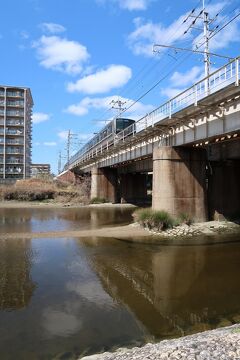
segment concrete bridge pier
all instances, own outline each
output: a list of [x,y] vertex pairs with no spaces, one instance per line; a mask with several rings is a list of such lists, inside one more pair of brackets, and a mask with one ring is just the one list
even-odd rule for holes
[[206,200],[206,151],[203,149],[183,147],[159,146],[155,145],[153,153],[153,183],[152,204],[152,208],[156,210],[163,210],[168,211],[172,216],[178,216],[180,212],[188,214],[195,219],[203,221],[207,219]]
[[96,198],[94,197],[102,198],[106,199],[108,201],[114,203],[116,202],[117,192],[117,170],[112,168],[101,168],[93,167],[91,170],[91,196],[90,194],[91,199]]
[[133,203],[138,204],[145,203],[147,198],[147,175],[144,173],[127,173],[125,174],[121,174],[120,177],[120,193],[121,203]]

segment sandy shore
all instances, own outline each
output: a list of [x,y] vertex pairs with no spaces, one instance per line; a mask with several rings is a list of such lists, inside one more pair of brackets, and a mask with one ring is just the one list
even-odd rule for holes
[[108,352],[80,358],[84,360],[145,360],[149,359],[154,360],[201,360],[236,360],[240,359],[240,329],[239,325],[234,325],[234,326],[203,332],[173,340],[165,340],[155,344],[150,343],[140,348],[136,347],[131,349],[122,348],[112,353]]
[[63,231],[40,232],[14,233],[1,233],[0,231],[0,236],[5,239],[9,239],[20,238],[24,239],[39,238],[59,238],[78,237],[76,238],[85,237],[101,237],[108,238],[127,239],[131,240],[133,238],[149,238],[149,232],[140,227],[136,227],[131,225],[127,225],[125,226],[108,227],[102,228],[85,230]]
[[106,208],[113,207],[120,208],[118,207],[125,208],[131,208],[132,206],[133,210],[136,206],[131,204],[116,204],[108,203],[94,204],[90,204],[86,205],[81,203],[77,204],[69,203],[59,203],[52,201],[45,202],[33,201],[32,202],[26,201],[1,201],[0,204],[0,208],[53,208],[77,208],[88,207],[93,208],[98,207],[102,207]]

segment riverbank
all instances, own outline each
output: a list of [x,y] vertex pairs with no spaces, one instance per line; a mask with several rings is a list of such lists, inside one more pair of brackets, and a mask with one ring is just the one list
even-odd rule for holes
[[155,344],[150,343],[140,348],[136,347],[131,349],[125,349],[127,348],[120,349],[113,353],[106,352],[101,354],[98,354],[81,358],[81,360],[141,360],[145,359],[158,360],[176,360],[180,359],[187,360],[235,360],[240,359],[240,325],[234,325],[229,327],[212,330],[172,340],[165,340]]
[[[190,225],[184,224],[162,231],[151,230],[143,227],[137,223],[133,223],[128,225],[118,226],[111,226],[93,229],[57,231],[27,232],[9,233],[0,232],[1,237],[5,239],[17,238],[21,239],[42,238],[66,238],[70,237],[75,238],[91,237],[108,238],[112,238],[137,243],[164,245],[199,245],[206,244],[223,243],[232,241],[236,242],[236,236],[232,239],[228,237],[225,238],[224,235],[234,235],[239,234],[239,242],[240,240],[240,224],[228,221],[207,221],[209,222],[194,223]],[[45,202],[41,201],[1,201],[0,208],[5,209],[79,209],[97,208],[100,209],[110,208],[114,209],[121,208],[119,209],[129,208],[134,210],[136,206],[129,204],[113,204],[109,203],[82,205],[84,204],[73,204],[69,203],[65,204],[52,201]]]

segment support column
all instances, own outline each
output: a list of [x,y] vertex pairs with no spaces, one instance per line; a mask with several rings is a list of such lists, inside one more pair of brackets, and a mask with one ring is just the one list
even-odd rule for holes
[[96,197],[103,198],[115,204],[116,200],[117,177],[117,171],[116,169],[108,168],[100,168],[94,167],[91,171],[91,199],[95,198]]
[[121,203],[145,203],[147,198],[147,178],[146,174],[137,173],[133,174],[132,173],[129,173],[125,174],[121,174],[120,181],[120,189]]
[[197,220],[207,220],[206,201],[206,153],[204,149],[165,146],[159,147],[156,145],[153,152],[153,185],[152,208],[156,210],[164,210],[168,212],[173,216],[177,216],[181,213],[186,213]]

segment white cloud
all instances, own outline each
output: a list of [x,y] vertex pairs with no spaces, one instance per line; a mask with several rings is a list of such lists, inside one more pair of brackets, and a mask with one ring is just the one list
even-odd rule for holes
[[[164,26],[163,24],[159,23],[154,23],[151,21],[146,21],[140,18],[135,18],[134,23],[136,28],[128,37],[128,42],[129,46],[133,52],[137,55],[141,55],[152,56],[152,46],[155,44],[165,44],[171,45],[182,37],[184,31],[188,28],[189,22],[187,21],[183,26],[182,24],[187,14],[184,14],[168,26]],[[191,31],[190,31],[185,35],[184,39],[188,39],[190,35]]]
[[75,83],[71,82],[68,84],[67,89],[70,92],[80,92],[88,94],[102,93],[106,93],[115,88],[118,88],[126,84],[130,79],[132,75],[132,71],[129,67],[122,65],[110,65],[106,70],[100,70],[93,74],[84,77],[80,79]]
[[55,142],[44,142],[43,145],[46,146],[51,146],[49,147],[54,146],[55,146],[58,144]]
[[[110,104],[112,100],[120,100],[125,103],[125,106],[128,107],[135,102],[130,99],[125,98],[116,95],[100,98],[93,98],[87,97],[80,101],[79,103],[71,105],[63,111],[77,116],[81,116],[87,114],[91,109],[102,110],[108,109],[112,108]],[[133,118],[133,119],[137,119],[154,109],[154,106],[149,104],[145,104],[138,102],[132,106],[123,116],[129,116]],[[115,115],[115,109],[114,112]]]
[[42,31],[47,33],[54,34],[61,33],[66,31],[66,28],[63,26],[59,24],[53,23],[43,23],[41,24],[40,25],[40,29],[41,27]]
[[97,0],[97,2],[103,4],[108,2],[113,4],[116,3],[118,4],[120,8],[125,9],[130,11],[137,10],[146,10],[149,5],[153,0]]
[[166,87],[168,88],[164,88],[161,90],[161,94],[165,96],[170,99],[174,97],[182,92],[182,89],[178,88],[170,87]]
[[174,72],[170,79],[174,87],[182,87],[186,86],[190,84],[190,85],[197,81],[202,74],[203,70],[202,67],[198,66],[194,66],[188,71],[184,73],[178,72],[179,71]]
[[26,40],[29,39],[30,36],[28,32],[24,30],[23,29],[20,33],[20,36],[22,40]]
[[69,74],[76,74],[81,72],[83,63],[88,60],[89,56],[88,52],[86,47],[75,41],[71,41],[61,37],[57,36],[47,36],[43,35],[38,41],[32,45],[37,49],[37,54],[40,60],[40,65],[46,68],[68,73]]
[[32,121],[34,124],[38,124],[39,123],[44,122],[50,119],[50,115],[46,113],[36,112],[37,113],[33,113],[32,116]]
[[150,2],[149,0],[118,0],[118,1],[120,8],[126,9],[131,11],[134,10],[146,10]]
[[168,98],[172,98],[181,93],[183,90],[192,85],[199,80],[204,77],[204,74],[203,67],[197,66],[192,67],[192,68],[185,72],[177,72],[179,71],[174,72],[169,81],[170,85],[169,87],[164,88],[161,90],[161,94],[167,96]]

